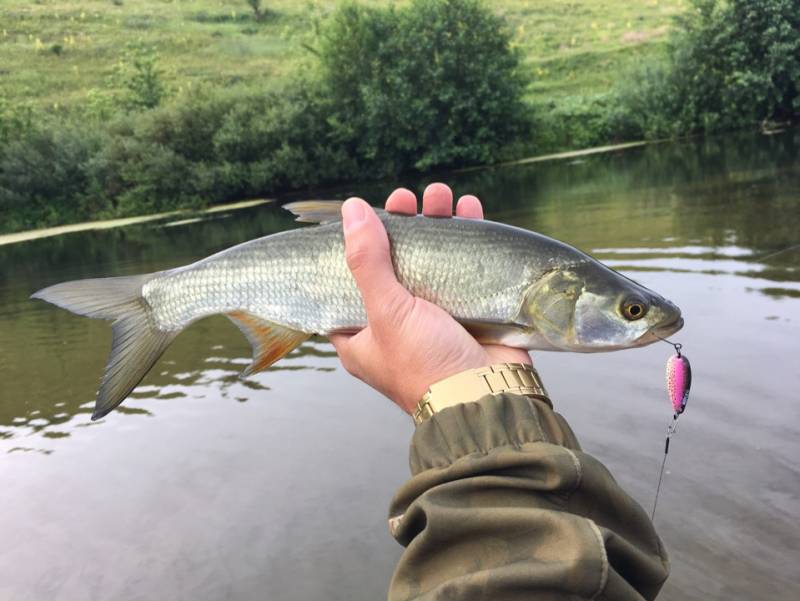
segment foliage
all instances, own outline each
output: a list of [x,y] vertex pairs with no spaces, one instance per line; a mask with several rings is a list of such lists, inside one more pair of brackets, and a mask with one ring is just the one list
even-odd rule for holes
[[254,196],[357,178],[359,174],[355,162],[333,138],[326,120],[326,103],[312,84],[300,81],[280,92],[218,92],[198,91],[173,102],[148,111],[121,114],[105,125],[78,112],[67,122],[38,113],[32,126],[15,116],[16,121],[9,120],[9,143],[0,145],[0,214],[4,215],[0,230],[5,231],[101,217],[120,216],[202,206],[208,203]]
[[33,121],[34,111],[33,107],[28,104],[12,104],[0,96],[0,148],[4,144],[11,140],[21,136],[31,129]]
[[678,28],[672,40],[666,65],[646,68],[622,94],[628,123],[650,137],[740,128],[765,121],[790,121],[800,117],[800,0],[692,0],[691,9],[676,21]]
[[11,231],[37,225],[42,225],[74,220],[104,210],[87,194],[90,182],[88,163],[104,142],[104,135],[97,128],[85,128],[77,124],[64,125],[49,119],[26,125],[24,136],[16,135],[3,144],[0,154],[0,213],[4,215],[2,229]]
[[567,149],[577,149],[603,145],[635,138],[627,124],[617,119],[618,97],[614,92],[603,94],[565,97],[561,99],[537,104],[533,106],[533,136],[530,142],[536,153],[558,152]]
[[314,110],[313,101],[303,87],[298,85],[281,93],[253,93],[248,95],[199,92],[188,98],[119,125],[112,144],[98,156],[98,182],[103,193],[115,199],[115,209],[122,213],[164,210],[175,206],[186,207],[199,206],[211,200],[218,201],[260,195],[332,181],[352,172],[341,168],[347,157],[337,157],[326,142],[325,118]]
[[379,174],[393,174],[411,169],[426,170],[436,166],[491,162],[501,147],[523,133],[525,108],[521,100],[525,83],[520,74],[518,54],[510,47],[511,38],[501,19],[475,0],[413,0],[402,8],[369,8],[354,4],[343,5],[323,31],[321,43],[322,84],[331,102],[330,122],[359,163],[369,164]]
[[126,54],[126,59],[122,64],[121,80],[123,85],[127,90],[127,103],[130,108],[137,109],[150,109],[158,106],[167,95],[167,89],[163,79],[164,71],[159,67],[157,54],[155,49],[132,46]]
[[262,8],[262,4],[261,0],[245,0],[253,12],[254,17],[256,21],[262,21],[266,15],[266,11]]

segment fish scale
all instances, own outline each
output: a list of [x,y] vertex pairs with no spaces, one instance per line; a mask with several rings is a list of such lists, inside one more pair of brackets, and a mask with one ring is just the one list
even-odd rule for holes
[[[335,223],[312,228],[301,228],[244,243],[186,267],[160,273],[144,286],[143,296],[152,309],[159,328],[169,331],[180,330],[203,316],[235,310],[246,310],[269,320],[307,333],[324,334],[336,331],[358,329],[367,324],[361,297],[344,259],[344,246],[341,224]],[[394,263],[399,281],[415,295],[437,304],[459,319],[503,322],[512,320],[522,291],[537,274],[524,243],[525,232],[498,232],[479,223],[460,219],[442,220],[385,215],[383,219],[390,237]],[[507,250],[494,254],[476,255],[473,248],[486,246]]]

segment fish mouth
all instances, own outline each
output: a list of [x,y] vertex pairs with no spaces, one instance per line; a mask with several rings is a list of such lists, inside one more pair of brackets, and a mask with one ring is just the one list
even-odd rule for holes
[[684,318],[680,315],[672,321],[665,324],[658,325],[645,333],[639,338],[637,346],[643,346],[651,344],[660,340],[664,340],[671,335],[678,331],[684,326]]
[[679,315],[671,322],[657,326],[657,327],[650,331],[658,337],[663,338],[669,336],[678,331],[683,327],[684,323],[683,317]]

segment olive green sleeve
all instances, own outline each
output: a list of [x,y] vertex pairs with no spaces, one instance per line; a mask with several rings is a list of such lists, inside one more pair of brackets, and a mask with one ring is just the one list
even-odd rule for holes
[[455,406],[439,412],[418,427],[412,440],[410,461],[413,477],[398,491],[391,505],[389,524],[393,536],[406,547],[390,584],[389,601],[441,601],[634,600],[655,598],[670,570],[666,553],[644,509],[626,494],[602,464],[582,452],[568,424],[544,402],[508,394],[484,397],[477,402]]

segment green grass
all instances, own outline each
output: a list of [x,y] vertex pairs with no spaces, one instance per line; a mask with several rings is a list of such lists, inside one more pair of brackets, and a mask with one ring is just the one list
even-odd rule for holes
[[[119,74],[130,44],[156,48],[166,81],[174,94],[197,85],[229,86],[256,85],[263,88],[278,83],[312,63],[316,23],[332,12],[338,3],[327,0],[308,1],[278,0],[263,3],[270,12],[264,21],[258,23],[244,0],[24,0],[2,0],[0,11],[0,98],[12,105],[26,104],[55,110],[95,101],[97,97],[119,92]],[[672,17],[683,10],[683,0],[547,0],[501,0],[486,3],[506,18],[524,58],[523,65],[532,80],[526,97],[531,103],[559,102],[561,98],[598,94],[608,91],[634,64],[661,52]],[[382,0],[371,0],[370,4],[390,4]]]

